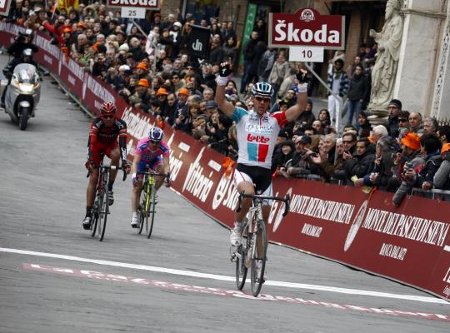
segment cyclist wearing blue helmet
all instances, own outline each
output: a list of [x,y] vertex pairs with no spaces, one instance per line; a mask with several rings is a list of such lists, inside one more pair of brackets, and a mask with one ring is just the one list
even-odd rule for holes
[[[280,129],[287,123],[293,121],[306,109],[307,101],[307,84],[302,82],[298,83],[297,103],[284,112],[269,113],[271,98],[274,91],[273,87],[267,82],[257,82],[252,89],[254,109],[249,111],[240,107],[236,107],[225,99],[225,87],[231,73],[230,66],[227,62],[220,65],[219,75],[217,78],[216,101],[221,111],[236,122],[238,153],[237,165],[233,177],[234,183],[238,192],[244,192],[248,194],[258,194],[266,196],[273,196],[272,189],[271,164],[273,152]],[[251,198],[245,198],[242,203],[241,210],[235,214],[235,224],[230,236],[230,241],[233,246],[238,246],[241,241],[241,223],[248,211],[251,204]],[[264,219],[267,224],[270,209],[269,202],[266,202],[263,208]]]
[[[143,175],[138,173],[145,171],[149,168],[157,173],[161,173],[168,174],[170,170],[169,161],[170,150],[168,145],[162,140],[164,135],[163,131],[158,127],[152,127],[149,132],[149,134],[146,138],[139,140],[133,152],[134,158],[131,170],[132,174],[132,182],[133,186],[131,198],[132,214],[131,226],[135,228],[139,227],[139,219],[137,214],[137,210],[141,193],[143,186]],[[156,189],[158,190],[162,185],[165,178],[162,176],[156,176]]]

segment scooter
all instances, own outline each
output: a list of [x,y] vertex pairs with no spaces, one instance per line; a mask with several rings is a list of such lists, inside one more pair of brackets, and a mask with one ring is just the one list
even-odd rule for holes
[[14,69],[9,86],[7,79],[2,79],[0,93],[3,93],[3,89],[6,89],[5,102],[5,112],[8,113],[12,121],[18,124],[19,128],[24,131],[27,127],[28,121],[30,117],[35,117],[35,111],[40,99],[40,81],[37,69],[34,65],[27,63],[23,63],[17,65]]

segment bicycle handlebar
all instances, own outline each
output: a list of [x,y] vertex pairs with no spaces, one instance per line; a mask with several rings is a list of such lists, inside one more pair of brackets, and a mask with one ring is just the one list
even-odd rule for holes
[[264,196],[260,195],[252,194],[247,194],[244,192],[240,192],[239,195],[237,212],[241,211],[241,203],[243,198],[250,198],[253,200],[261,200],[259,201],[266,200],[270,200],[281,201],[285,203],[285,208],[283,213],[282,216],[285,217],[288,213],[290,209],[290,201],[291,199],[289,194],[286,194],[285,197]]
[[170,187],[170,172],[166,173],[158,173],[150,169],[150,171],[143,171],[137,172],[137,174],[153,176],[162,176],[165,178],[167,185],[168,183],[167,187]]
[[[107,166],[102,165],[98,168],[101,169],[108,170],[106,169],[115,170],[123,170],[123,181],[125,181],[127,177],[127,174],[124,168],[122,167],[118,167],[113,165]],[[88,178],[90,176],[91,172],[89,169],[86,177]]]

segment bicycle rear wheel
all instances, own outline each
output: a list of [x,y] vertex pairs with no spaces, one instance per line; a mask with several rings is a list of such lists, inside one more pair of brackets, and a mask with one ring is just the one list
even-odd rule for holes
[[[256,297],[258,296],[261,290],[262,286],[264,282],[264,276],[266,260],[267,248],[268,244],[265,224],[264,221],[258,221],[258,233],[254,233],[252,237],[255,237],[255,252],[251,255],[253,255],[251,265],[251,288],[253,296]],[[257,253],[256,249],[258,242],[258,238],[260,238],[262,250],[262,253]],[[259,264],[259,268],[257,267]]]
[[103,240],[106,228],[107,219],[109,212],[109,203],[107,198],[106,197],[106,191],[102,191],[104,192],[99,195],[99,211],[97,227],[98,225],[98,231],[99,241]]
[[149,213],[147,214],[146,215],[146,222],[148,226],[147,234],[147,238],[150,238],[152,234],[154,224],[155,212],[156,214],[155,202],[156,190],[154,185],[152,185],[149,196],[150,198],[147,212]]

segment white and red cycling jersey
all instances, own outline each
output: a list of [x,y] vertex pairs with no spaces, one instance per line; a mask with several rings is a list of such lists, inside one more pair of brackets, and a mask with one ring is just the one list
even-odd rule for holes
[[278,134],[282,126],[288,122],[284,112],[279,112],[271,113],[267,112],[261,116],[255,111],[248,111],[237,106],[234,110],[232,118],[236,123],[238,149],[238,156],[237,163],[253,166],[257,166],[269,169],[271,168],[273,151],[276,144]]

